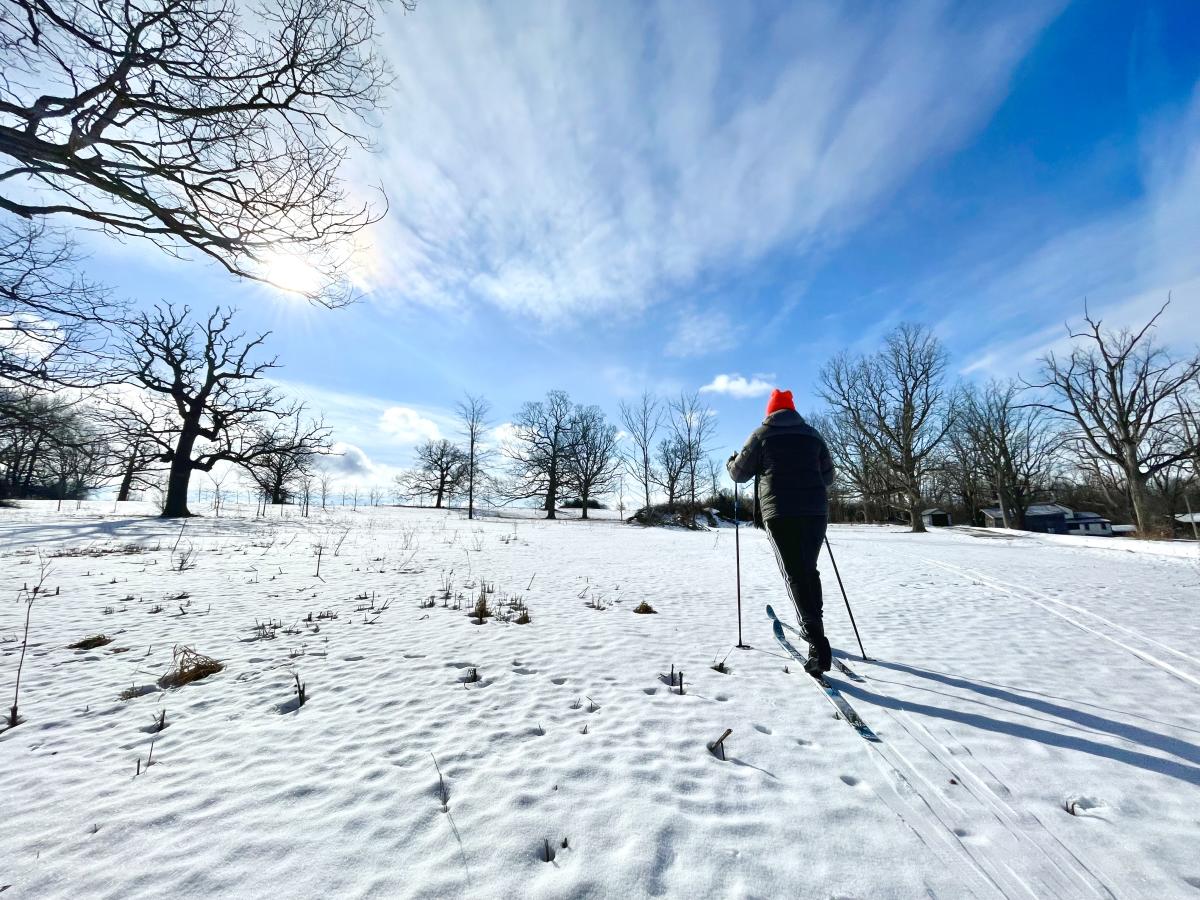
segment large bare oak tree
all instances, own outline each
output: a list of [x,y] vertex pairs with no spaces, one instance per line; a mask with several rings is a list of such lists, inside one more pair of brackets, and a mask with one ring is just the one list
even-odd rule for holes
[[367,206],[351,200],[337,172],[352,146],[366,144],[359,128],[379,104],[387,72],[374,50],[377,6],[374,0],[265,0],[251,5],[233,0],[5,0],[0,10],[0,209],[29,221],[54,216],[113,234],[147,239],[173,255],[195,249],[238,276],[267,281],[272,254],[298,252],[323,276],[304,292],[331,305],[347,298],[339,275],[346,258],[344,241],[376,217]]
[[262,377],[278,365],[275,359],[255,361],[253,357],[268,335],[251,338],[231,331],[233,313],[218,309],[202,322],[192,322],[188,308],[167,305],[139,315],[130,323],[126,349],[130,379],[151,393],[160,395],[171,414],[162,424],[149,427],[150,438],[159,449],[158,461],[170,464],[163,517],[190,516],[186,496],[193,471],[209,472],[221,460],[246,467],[279,450],[277,436],[264,422],[289,420],[298,414],[301,405],[284,400]]
[[1069,425],[1078,451],[1119,468],[1124,473],[1129,500],[1138,528],[1144,532],[1151,522],[1147,489],[1150,477],[1191,455],[1191,450],[1181,438],[1186,409],[1181,402],[1182,392],[1200,376],[1200,353],[1187,360],[1177,359],[1153,342],[1152,328],[1170,303],[1169,299],[1140,330],[1108,330],[1085,309],[1085,329],[1067,331],[1075,342],[1065,359],[1052,352],[1042,359],[1042,377],[1035,386],[1047,392],[1040,405],[1057,414]]

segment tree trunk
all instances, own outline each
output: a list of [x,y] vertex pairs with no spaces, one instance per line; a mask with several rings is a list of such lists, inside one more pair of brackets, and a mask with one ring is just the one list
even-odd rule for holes
[[588,519],[588,505],[589,495],[587,490],[583,490],[581,498],[582,504],[582,511],[581,518],[585,520]]
[[436,492],[435,509],[441,509],[443,501],[445,482],[445,478],[439,478],[438,486]]
[[1129,498],[1132,505],[1135,519],[1139,533],[1145,535],[1147,525],[1149,521],[1149,511],[1147,501],[1145,480],[1139,471],[1135,470],[1127,472]]
[[648,523],[651,509],[651,488],[650,490],[651,481],[650,466],[648,460],[644,457],[643,463],[644,463],[643,469],[644,479],[643,484],[645,495],[645,510],[646,520]]
[[544,508],[546,512],[545,519],[556,519],[556,503],[558,486],[557,469],[557,461],[552,461],[550,466],[546,498],[544,504]]
[[1026,530],[1026,513],[1024,499],[1018,499],[1013,502],[1011,510],[1011,527],[1018,530]]
[[117,501],[122,502],[129,500],[133,479],[136,472],[136,464],[139,456],[140,446],[135,446],[131,452],[129,459],[124,471],[118,492]]
[[469,460],[468,483],[468,519],[473,521],[473,515],[474,487],[476,466],[475,465],[475,442],[473,437],[470,444]]
[[167,493],[162,514],[163,518],[186,517],[191,516],[187,500],[187,496],[192,466],[191,456],[196,434],[185,432],[180,435],[172,457],[168,481]]
[[919,491],[910,489],[909,496],[910,516],[912,524],[912,533],[926,533],[926,528],[921,515],[922,499]]

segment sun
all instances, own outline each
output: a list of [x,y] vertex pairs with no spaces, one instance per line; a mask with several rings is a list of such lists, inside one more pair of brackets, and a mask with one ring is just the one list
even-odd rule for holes
[[264,278],[268,283],[285,291],[304,294],[313,294],[319,291],[326,281],[324,275],[304,258],[297,254],[280,252],[273,254],[264,262]]

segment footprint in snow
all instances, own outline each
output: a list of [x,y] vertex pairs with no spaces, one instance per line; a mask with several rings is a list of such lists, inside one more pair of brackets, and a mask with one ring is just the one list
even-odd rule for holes
[[644,694],[651,696],[656,694],[658,689],[655,687],[642,688]]
[[536,674],[537,670],[526,667],[515,667],[512,671],[516,674],[523,675],[527,675]]
[[562,685],[566,683],[568,679],[565,677],[558,677],[550,679],[553,684],[558,685]]
[[856,787],[861,784],[861,780],[854,776],[846,774],[839,775],[839,777],[842,782],[851,787]]
[[765,725],[758,724],[754,724],[754,728],[761,733],[769,735],[773,733],[772,729]]
[[725,702],[729,700],[728,696],[723,694],[716,694],[715,699],[719,702]]
[[1097,798],[1086,796],[1069,796],[1063,801],[1062,808],[1073,816],[1084,817],[1104,818],[1104,815],[1108,808],[1105,802]]

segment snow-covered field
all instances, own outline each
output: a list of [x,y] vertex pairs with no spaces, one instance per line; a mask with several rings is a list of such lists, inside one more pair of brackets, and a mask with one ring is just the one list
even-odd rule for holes
[[[734,532],[647,531],[617,523],[486,518],[414,509],[340,510],[304,518],[201,517],[181,526],[99,504],[56,514],[52,507],[0,510],[0,704],[9,707],[26,609],[17,592],[50,567],[34,607],[21,693],[23,724],[0,735],[0,888],[6,897],[1080,897],[1200,897],[1200,564],[1194,550],[1119,541],[1074,543],[964,529],[914,536],[893,528],[835,527],[830,535],[871,662],[861,661],[828,560],[823,558],[830,635],[863,682],[831,676],[882,741],[861,740],[773,639],[763,605],[791,614],[764,535],[742,529],[743,624],[751,650],[735,650]],[[223,661],[222,672],[173,690],[155,688],[180,644]],[[522,597],[533,621],[472,623],[465,612],[485,585],[492,607]],[[85,652],[65,645],[100,633],[113,643]],[[725,762],[705,746],[730,727]],[[684,671],[684,694],[668,686],[671,666]],[[307,685],[307,703],[297,707],[293,672]],[[658,614],[632,613],[644,599]],[[727,656],[729,675],[709,667]]]

